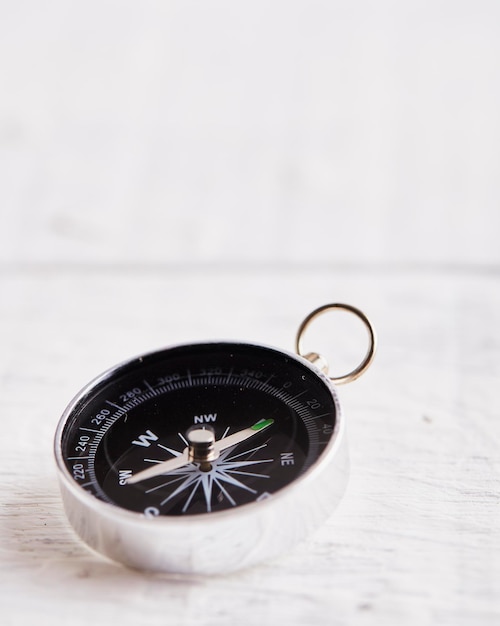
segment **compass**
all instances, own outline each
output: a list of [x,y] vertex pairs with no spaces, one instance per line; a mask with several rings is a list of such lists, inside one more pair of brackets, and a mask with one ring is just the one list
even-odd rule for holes
[[[347,481],[347,458],[344,419],[335,386],[325,373],[327,366],[320,354],[293,354],[272,347],[250,343],[220,341],[174,346],[137,357],[110,369],[87,385],[65,409],[55,436],[55,452],[65,511],[76,533],[95,551],[134,568],[182,573],[222,573],[248,566],[287,551],[325,519],[341,498]],[[299,353],[305,329],[316,316],[337,308],[356,314],[365,323],[370,335],[369,349],[361,366],[338,382],[345,382],[360,375],[369,365],[375,352],[375,337],[371,324],[361,311],[347,305],[331,304],[312,312],[301,325],[297,340]]]

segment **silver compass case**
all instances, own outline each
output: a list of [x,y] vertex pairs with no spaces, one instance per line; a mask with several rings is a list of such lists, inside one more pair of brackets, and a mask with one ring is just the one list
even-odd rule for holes
[[[62,416],[55,437],[55,450],[60,486],[66,514],[75,531],[86,544],[101,554],[130,567],[146,570],[190,574],[211,574],[224,573],[247,567],[287,552],[320,525],[331,513],[342,497],[348,480],[348,459],[344,418],[335,388],[329,379],[305,358],[271,348],[306,369],[329,390],[330,399],[336,415],[334,428],[322,452],[306,471],[275,492],[257,500],[223,510],[193,515],[160,515],[148,518],[144,513],[129,510],[96,497],[81,486],[70,472],[63,454],[63,434],[74,419],[75,412],[97,388],[113,378],[131,363],[140,363],[143,357],[112,368],[86,386],[73,400]],[[257,344],[238,344],[262,350],[271,349]]]

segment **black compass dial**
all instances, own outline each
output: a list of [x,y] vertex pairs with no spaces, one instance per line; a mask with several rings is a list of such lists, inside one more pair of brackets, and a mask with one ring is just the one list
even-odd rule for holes
[[[62,438],[62,452],[69,473],[81,487],[100,499],[126,509],[143,513],[147,516],[168,515],[192,515],[228,509],[269,497],[305,472],[320,456],[334,433],[336,422],[336,406],[328,384],[301,360],[280,351],[251,344],[212,343],[181,346],[149,354],[111,370],[89,388],[71,410]],[[194,449],[189,434],[194,430],[213,431],[215,456],[204,462],[189,454]]]

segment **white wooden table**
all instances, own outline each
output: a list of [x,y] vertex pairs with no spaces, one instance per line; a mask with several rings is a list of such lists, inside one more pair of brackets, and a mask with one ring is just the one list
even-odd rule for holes
[[[244,9],[231,3],[133,2],[41,3],[27,1],[0,8],[0,430],[0,624],[243,625],[443,624],[475,626],[500,624],[500,419],[497,396],[500,377],[500,150],[499,6],[492,2],[380,4],[336,2],[257,2]],[[54,430],[64,406],[84,383],[109,366],[128,357],[172,343],[213,338],[238,338],[292,349],[296,326],[312,308],[330,301],[347,301],[367,311],[378,330],[380,346],[376,362],[364,378],[339,390],[347,415],[352,468],[350,484],[340,508],[314,536],[285,557],[231,576],[186,579],[130,571],[93,554],[78,541],[63,515],[51,447]],[[340,372],[357,358],[363,336],[355,324],[327,317],[309,337]]]

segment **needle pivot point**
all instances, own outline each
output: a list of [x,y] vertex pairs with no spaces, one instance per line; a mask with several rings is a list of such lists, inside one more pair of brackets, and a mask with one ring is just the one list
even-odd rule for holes
[[193,427],[187,432],[186,437],[189,445],[188,450],[188,457],[190,462],[199,463],[200,467],[203,471],[209,471],[211,468],[210,462],[216,460],[219,456],[219,452],[215,445],[215,434],[212,428],[208,427]]

